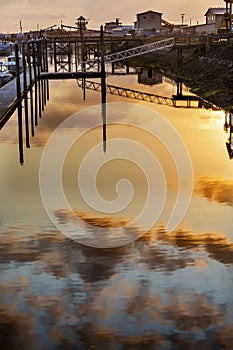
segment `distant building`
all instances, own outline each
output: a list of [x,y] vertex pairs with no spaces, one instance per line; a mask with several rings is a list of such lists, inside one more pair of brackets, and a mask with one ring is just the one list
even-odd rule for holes
[[104,30],[107,32],[111,32],[111,34],[113,30],[119,27],[121,23],[120,24],[119,18],[116,18],[115,22],[113,21],[105,23]]
[[220,7],[216,7],[214,8],[209,8],[205,14],[206,20],[206,24],[215,24],[215,29],[218,29],[224,26],[225,23],[224,19],[224,15],[226,11],[226,8]]
[[162,28],[162,13],[157,12],[153,11],[150,10],[150,11],[143,12],[136,15],[137,21],[136,19],[135,26],[135,30],[138,31],[152,31],[150,30],[156,31],[160,31]]
[[109,22],[105,23],[105,27],[104,28],[106,33],[112,34],[114,36],[125,36],[131,34],[134,30],[134,29],[133,25],[121,25],[123,24],[119,21],[119,17],[118,19],[117,17],[115,22]]
[[80,30],[86,30],[87,28],[88,20],[82,16],[81,16],[77,18],[76,21],[77,28]]
[[218,33],[221,29],[225,28],[226,24],[225,22],[224,15],[226,11],[226,9],[222,7],[212,7],[214,8],[209,8],[205,14],[206,19],[206,23],[204,24],[199,24],[183,28],[183,31],[190,34],[211,34]]

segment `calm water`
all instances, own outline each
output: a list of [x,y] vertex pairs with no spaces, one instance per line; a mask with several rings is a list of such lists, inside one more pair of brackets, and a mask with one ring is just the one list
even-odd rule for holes
[[[103,153],[101,120],[100,93],[86,90],[86,101],[82,100],[82,92],[75,81],[52,81],[50,85],[50,98],[35,133],[35,137],[30,139],[30,149],[25,149],[25,164],[21,167],[18,160],[17,127],[17,112],[9,121],[0,133],[0,187],[1,191],[0,214],[1,233],[0,240],[0,341],[1,349],[170,349],[233,349],[233,209],[233,161],[229,159],[225,144],[228,136],[223,130],[224,111],[175,108],[108,95],[107,118],[107,152]],[[77,138],[65,156],[61,176],[67,201],[76,215],[82,218],[77,234],[80,244],[63,235],[57,227],[68,227],[71,213],[58,202],[53,214],[56,226],[50,220],[42,202],[39,182],[40,164],[46,143],[54,130],[65,120],[79,111],[75,128]],[[174,160],[162,143],[147,130],[159,134],[161,126],[158,122],[156,112],[172,124],[179,133],[191,156],[194,188],[189,208],[179,226],[170,233],[166,231],[166,225],[176,201],[176,195],[179,184],[176,165],[179,159]],[[116,183],[123,178],[129,179],[134,189],[132,201],[122,209],[107,215],[105,210],[98,210],[84,199],[77,183],[78,170],[89,151],[95,149],[96,144],[100,145],[93,157],[90,170],[85,173],[82,186],[89,200],[93,195],[90,184],[94,161],[104,162],[96,177],[96,185],[101,196],[107,201],[114,201],[117,197]],[[165,204],[153,227],[143,236],[143,227],[136,226],[123,233],[119,227],[138,216],[147,199],[147,172],[154,169],[150,161],[135,150],[131,156],[143,164],[141,168],[127,158],[128,147],[123,140],[140,143],[150,155],[155,155],[159,164],[149,181],[155,181],[156,193],[153,206],[149,208],[149,217],[153,216],[161,201],[162,191],[159,185],[165,177],[167,193]],[[175,92],[175,85],[163,77],[163,83],[151,86],[138,83],[136,75],[108,77],[108,83],[167,96]],[[55,180],[57,176],[56,168],[64,148],[55,143],[55,148],[44,172],[50,182],[45,195],[56,196]],[[58,135],[62,146],[67,137],[64,131],[72,132],[73,124],[64,127]],[[177,145],[176,138],[167,134],[170,151],[176,152]],[[182,194],[185,198],[192,180],[188,177],[181,180],[186,183]],[[114,148],[112,141],[118,138],[116,159],[110,160]],[[104,232],[97,232],[96,227],[100,222],[104,223]],[[127,188],[123,193],[123,202],[128,195]],[[114,248],[101,248],[113,243]],[[187,171],[185,163],[180,172]],[[163,168],[164,177],[158,175]],[[93,231],[87,223],[95,225]]]

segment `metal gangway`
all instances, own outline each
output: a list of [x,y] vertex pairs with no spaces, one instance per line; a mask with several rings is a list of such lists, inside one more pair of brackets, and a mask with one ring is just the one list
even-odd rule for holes
[[[105,63],[113,63],[121,61],[129,58],[134,57],[145,54],[164,49],[168,49],[173,47],[175,43],[175,38],[168,38],[170,39],[165,39],[155,42],[139,46],[125,50],[105,55],[104,58]],[[88,60],[81,62],[81,67],[86,67],[86,69],[90,69],[96,67],[94,66],[100,64],[100,62],[99,58],[94,58],[96,59]]]

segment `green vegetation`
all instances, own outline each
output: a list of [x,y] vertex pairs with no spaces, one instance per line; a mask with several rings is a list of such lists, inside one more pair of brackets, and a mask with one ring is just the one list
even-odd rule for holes
[[221,41],[223,42],[211,43],[207,51],[206,51],[204,46],[199,48],[183,49],[183,62],[182,69],[178,71],[177,60],[177,50],[172,50],[167,52],[158,51],[146,56],[137,57],[131,60],[134,66],[146,66],[159,69],[164,73],[170,75],[178,75],[182,77],[185,84],[191,88],[191,91],[228,111],[233,105],[233,42],[227,41]]
[[211,90],[209,91],[208,91],[204,93],[204,97],[207,98],[213,96],[215,96],[218,92],[218,90]]

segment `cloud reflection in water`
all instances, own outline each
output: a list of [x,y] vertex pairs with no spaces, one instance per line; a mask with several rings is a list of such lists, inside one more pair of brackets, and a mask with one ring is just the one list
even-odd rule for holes
[[[232,284],[233,244],[224,236],[213,233],[198,234],[180,230],[168,235],[162,226],[149,232],[135,243],[116,249],[95,249],[82,246],[64,237],[56,231],[36,234],[32,237],[25,226],[25,232],[16,239],[13,231],[2,233],[0,260],[1,279],[0,310],[0,339],[5,349],[14,349],[18,347],[25,349],[101,349],[106,348],[135,349],[183,349],[218,349],[222,348],[231,349],[233,343],[232,328],[232,308],[233,302],[231,290]],[[224,274],[225,285],[221,285],[221,278]],[[190,269],[192,269],[192,277],[190,280]],[[112,226],[111,220],[106,225]],[[214,274],[211,278],[211,270]]]

